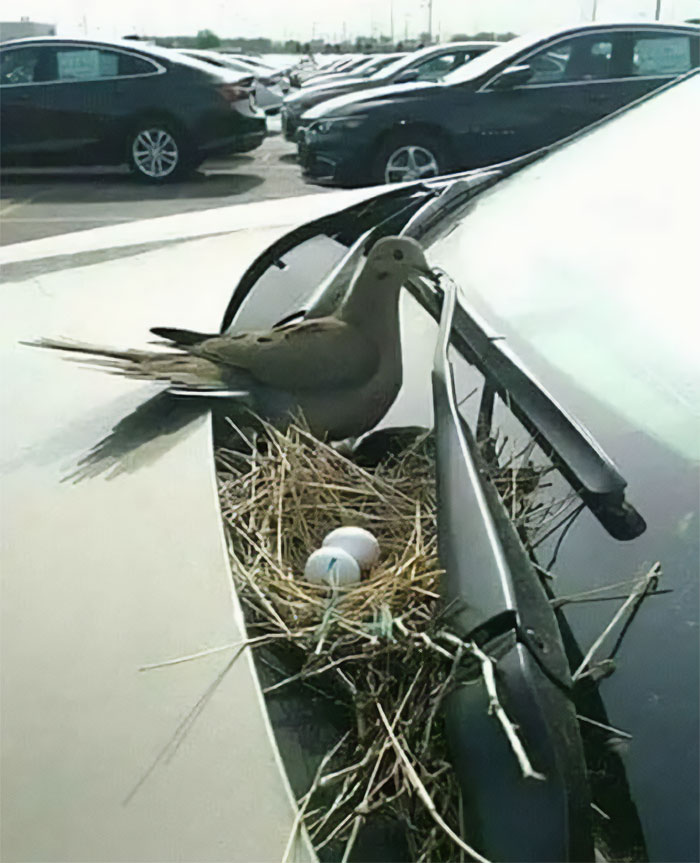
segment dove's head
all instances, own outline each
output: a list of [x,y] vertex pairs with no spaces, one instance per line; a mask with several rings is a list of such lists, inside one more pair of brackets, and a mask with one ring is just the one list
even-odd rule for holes
[[402,284],[410,275],[422,275],[434,281],[435,277],[427,262],[420,244],[414,238],[390,236],[379,240],[370,251],[367,258],[367,266],[381,279],[391,275],[397,277]]

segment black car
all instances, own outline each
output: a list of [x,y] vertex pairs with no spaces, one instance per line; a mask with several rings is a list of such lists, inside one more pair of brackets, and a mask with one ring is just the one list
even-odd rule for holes
[[303,118],[304,130],[299,135],[299,155],[305,176],[316,181],[350,185],[411,180],[498,163],[548,145],[609,114],[699,64],[700,28],[692,25],[636,24],[586,25],[543,35],[516,38],[433,83],[409,84],[352,94],[329,101],[307,111]]
[[305,82],[317,76],[323,75],[331,72],[348,73],[364,64],[369,59],[375,55],[361,55],[346,56],[321,67],[314,66],[310,68],[300,69],[290,74],[290,82],[292,86],[299,87]]
[[436,81],[499,44],[495,42],[468,42],[464,43],[449,43],[429,47],[404,56],[367,77],[349,75],[340,80],[331,81],[314,86],[312,80],[299,92],[286,97],[282,111],[282,126],[285,137],[289,140],[295,140],[301,116],[313,106],[339,96],[400,83],[419,81]]
[[158,183],[179,176],[211,155],[248,151],[260,145],[266,134],[266,117],[251,104],[250,90],[252,78],[217,69],[168,50],[118,42],[50,38],[19,40],[5,43],[0,50],[0,98],[2,117],[1,155],[5,165],[108,164],[128,163],[139,178]]
[[339,72],[321,73],[313,77],[302,83],[301,88],[307,88],[314,87],[333,82],[339,83],[351,77],[364,78],[368,78],[385,67],[406,56],[406,52],[394,53],[374,56],[370,56],[367,61],[349,72]]

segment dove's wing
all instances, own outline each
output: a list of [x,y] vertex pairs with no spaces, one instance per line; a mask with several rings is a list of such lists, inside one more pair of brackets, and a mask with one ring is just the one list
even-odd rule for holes
[[320,318],[313,320],[306,320],[273,330],[230,335],[209,339],[190,349],[197,355],[213,361],[249,371],[256,380],[269,386],[287,390],[297,390],[345,387],[361,384],[375,373],[379,363],[379,354],[376,345],[355,327],[333,318]]

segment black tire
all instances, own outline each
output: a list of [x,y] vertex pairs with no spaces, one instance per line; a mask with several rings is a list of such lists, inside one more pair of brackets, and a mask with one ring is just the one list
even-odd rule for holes
[[412,132],[408,130],[389,137],[380,147],[373,166],[373,179],[375,183],[390,183],[424,179],[440,175],[446,171],[445,148],[436,136],[420,131]]
[[138,179],[148,183],[159,184],[178,179],[194,169],[197,161],[192,154],[184,136],[170,124],[158,119],[140,121],[130,134],[127,143],[127,157],[130,168]]

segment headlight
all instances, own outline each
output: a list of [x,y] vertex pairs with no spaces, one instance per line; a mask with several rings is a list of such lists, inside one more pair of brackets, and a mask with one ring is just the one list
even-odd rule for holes
[[360,127],[364,122],[366,117],[362,115],[357,115],[346,117],[333,117],[316,121],[310,125],[309,131],[321,134],[327,134],[332,131],[341,131],[353,129]]

